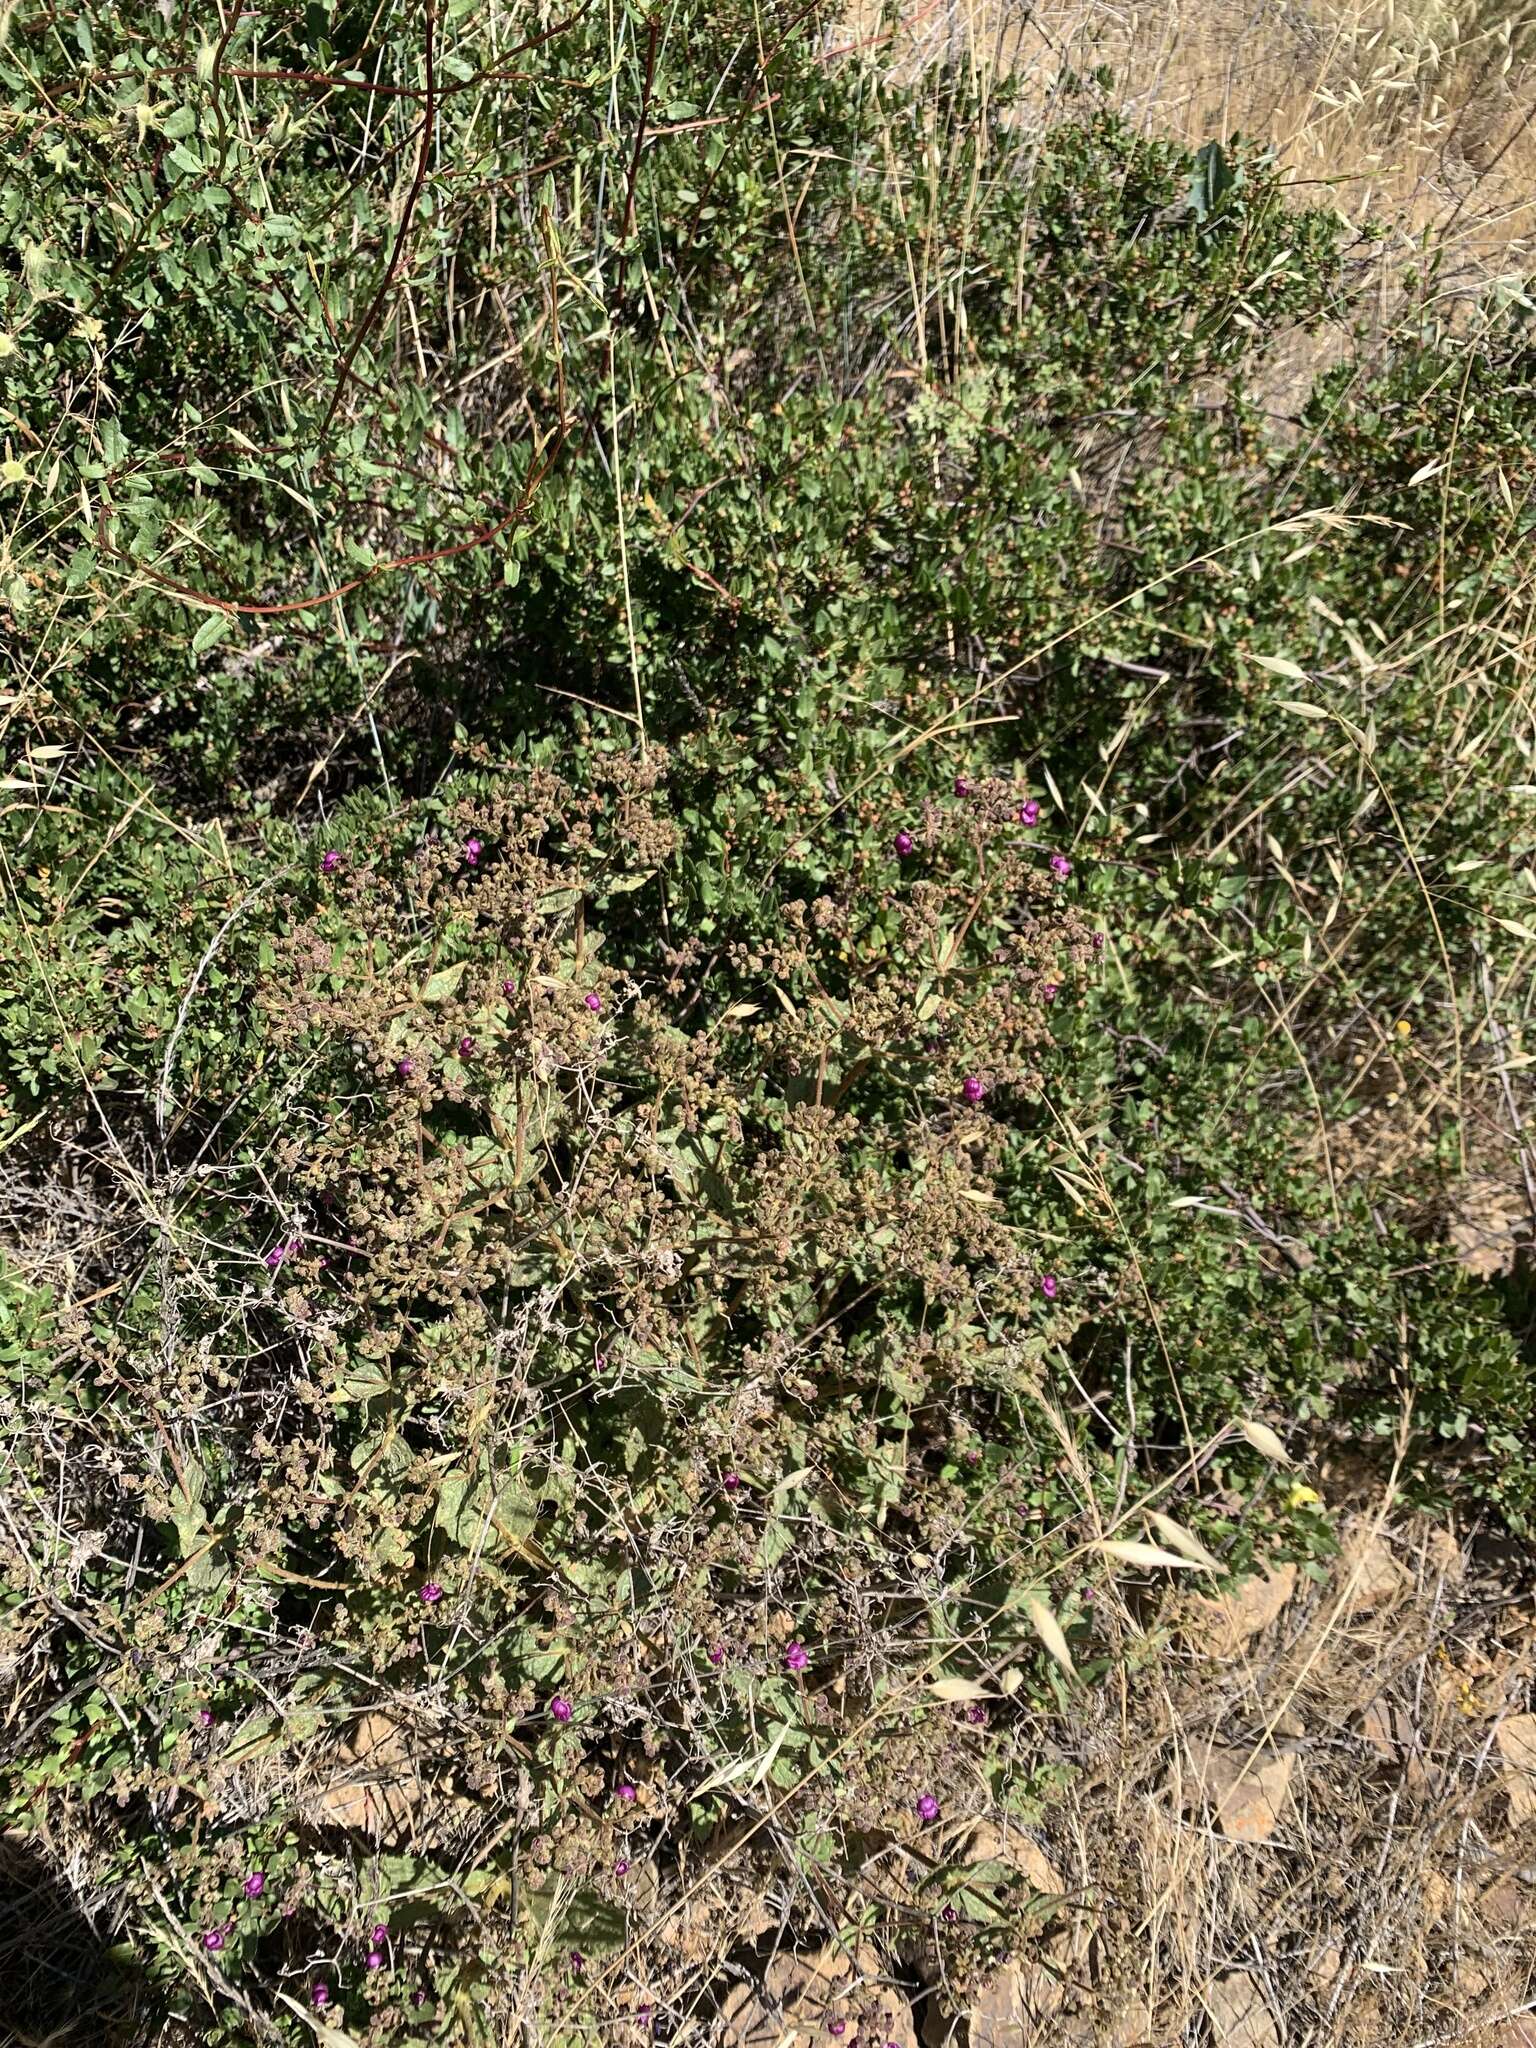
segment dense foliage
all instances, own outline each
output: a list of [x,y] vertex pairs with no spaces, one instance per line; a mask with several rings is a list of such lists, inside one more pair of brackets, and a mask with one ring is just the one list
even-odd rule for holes
[[[732,1961],[772,1926],[851,1932],[958,2000],[1025,1923],[1006,1871],[958,1873],[948,1823],[1048,1797],[1038,1717],[1146,1642],[1128,1623],[1137,1572],[1097,1545],[1186,1530],[1240,1571],[1261,1546],[1319,1555],[1327,1517],[1268,1451],[1377,1446],[1410,1486],[1524,1523],[1533,1502],[1530,1363],[1515,1285],[1472,1278],[1441,1241],[1446,1202],[1483,1153],[1489,1096],[1518,1072],[1533,728],[1523,683],[1533,353],[1518,297],[1371,343],[1346,322],[1374,245],[1240,142],[1191,155],[1122,125],[1090,88],[1043,134],[967,75],[894,88],[812,16],[714,8],[509,16],[473,0],[396,21],[322,7],[203,34],[177,9],[42,11],[21,0],[0,49],[7,155],[0,181],[0,607],[10,649],[0,1052],[4,1202],[6,1829],[63,1856],[121,1934],[84,2025],[191,2039],[594,2040],[708,2019]],[[1296,407],[1276,407],[1273,366],[1322,324],[1351,345]]]

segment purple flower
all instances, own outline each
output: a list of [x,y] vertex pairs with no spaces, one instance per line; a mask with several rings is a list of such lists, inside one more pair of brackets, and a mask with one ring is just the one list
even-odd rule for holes
[[1059,992],[1059,984],[1052,982],[1047,982],[1042,985],[1040,992],[1042,1001],[1048,1004],[1054,1002]]
[[980,1076],[970,1075],[963,1080],[962,1093],[966,1102],[973,1105],[977,1104],[982,1100],[985,1093],[985,1086]]
[[954,1924],[958,1919],[958,1911],[951,1905],[946,1905],[942,1910],[941,1917],[946,1924]]
[[911,834],[905,830],[901,830],[894,836],[894,848],[898,855],[905,856],[912,852],[915,843]]
[[475,1052],[475,1042],[472,1036],[466,1034],[458,1041],[458,1051],[461,1057],[467,1058]]
[[957,797],[963,798],[970,794],[971,786],[967,779],[963,776],[956,776],[954,784],[954,792]]
[[264,1891],[266,1883],[265,1872],[257,1870],[250,1873],[244,1880],[242,1888],[245,1897],[253,1900],[260,1897]]
[[600,1012],[602,1008],[602,998],[597,992],[589,992],[584,999],[586,1008],[595,1014]]
[[1095,952],[1103,951],[1105,943],[1105,933],[1096,931],[1092,936],[1092,947]]
[[619,1785],[616,1789],[616,1798],[625,1803],[633,1803],[637,1797],[637,1791],[634,1785],[626,1782]]
[[329,1985],[323,1981],[314,1983],[311,1990],[311,2003],[319,2009],[329,2005],[332,1994]]
[[502,979],[501,988],[504,997],[510,1000],[517,993],[517,983],[512,977]]
[[372,1928],[369,1936],[370,1944],[375,1947],[379,1947],[388,1939],[389,1929],[386,1923],[379,1923]]
[[324,875],[328,876],[334,873],[340,866],[342,857],[339,851],[329,850],[322,855],[321,870]]
[[271,1249],[265,1256],[264,1263],[268,1269],[274,1271],[278,1269],[288,1255],[291,1248],[287,1242],[280,1242]]
[[620,1858],[614,1863],[614,1874],[619,1877],[623,1877],[627,1873],[630,1866],[626,1859]]
[[840,2018],[829,2023],[829,2032],[835,2036],[842,2036],[846,2031],[846,2021]]
[[412,1058],[404,1057],[397,1064],[397,1073],[402,1080],[409,1080],[415,1072],[415,1064]]
[[967,1721],[973,1725],[986,1725],[988,1718],[986,1706],[978,1702],[971,1705],[967,1712]]
[[739,1474],[732,1471],[725,1474],[722,1482],[726,1491],[733,1492],[738,1491],[742,1483]]
[[923,1822],[931,1822],[938,1818],[940,1810],[939,1803],[936,1797],[930,1793],[925,1793],[917,1800],[917,1812]]
[[797,1673],[806,1669],[810,1661],[808,1653],[800,1641],[794,1641],[787,1648],[784,1661],[788,1670]]
[[200,1726],[205,1729],[211,1728],[214,1724],[215,1718],[213,1711],[207,1706],[202,1706],[197,1711],[196,1717]]
[[438,1582],[428,1581],[419,1588],[419,1597],[424,1604],[433,1605],[442,1599],[445,1590]]
[[366,1967],[371,1971],[380,1969],[385,1961],[381,1951],[375,1949],[369,1951],[366,1957]]
[[571,1969],[578,1974],[585,1969],[585,1958],[583,1953],[579,1950],[574,1949],[570,1952],[569,1961]]
[[562,1696],[555,1696],[550,1703],[550,1712],[553,1719],[562,1725],[570,1722],[573,1711],[571,1703]]
[[202,1945],[205,1950],[211,1953],[221,1952],[225,1946],[225,1933],[216,1927],[204,1933],[202,1937]]
[[482,843],[477,837],[471,837],[464,843],[464,854],[467,865],[475,866],[483,849]]
[[1056,1299],[1058,1292],[1058,1283],[1056,1277],[1052,1274],[1046,1274],[1042,1276],[1040,1284],[1041,1292],[1045,1299],[1052,1301]]
[[1049,864],[1052,871],[1058,878],[1065,879],[1071,872],[1071,861],[1064,855],[1058,852],[1051,855]]
[[718,1667],[723,1663],[725,1656],[724,1648],[717,1644],[712,1646],[707,1653],[708,1659],[712,1666]]
[[1037,823],[1040,815],[1040,805],[1037,799],[1029,799],[1019,807],[1017,814],[1018,821],[1031,827]]
[[418,2009],[426,2003],[426,1992],[418,1988],[412,1995],[412,2005]]

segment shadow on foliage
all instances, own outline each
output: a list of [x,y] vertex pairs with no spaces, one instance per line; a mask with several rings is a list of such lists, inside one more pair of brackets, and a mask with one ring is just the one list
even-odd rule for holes
[[128,2048],[143,2037],[145,2014],[142,1986],[109,1955],[107,1941],[95,1928],[73,1891],[40,1853],[17,1836],[0,1834],[0,2040],[27,2048]]

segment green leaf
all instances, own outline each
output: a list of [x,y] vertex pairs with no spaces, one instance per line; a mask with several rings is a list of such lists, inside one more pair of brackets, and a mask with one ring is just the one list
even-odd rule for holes
[[423,1002],[430,1003],[442,1001],[454,993],[465,972],[468,962],[459,961],[432,974],[422,988],[421,997]]
[[66,571],[65,588],[67,594],[73,594],[86,585],[97,568],[98,558],[95,550],[88,546],[80,546],[73,552]]
[[193,654],[201,654],[222,641],[231,631],[235,622],[234,614],[226,612],[215,612],[208,616],[194,634],[191,644]]
[[1186,204],[1197,220],[1203,221],[1218,210],[1226,198],[1236,187],[1238,179],[1220,142],[1213,140],[1203,146],[1197,154],[1195,169],[1191,177]]
[[617,1906],[594,1893],[582,1891],[561,1900],[555,1887],[527,1891],[528,1907],[537,1925],[548,1930],[552,1921],[557,1931],[554,1937],[558,1945],[578,1948],[586,1956],[612,1955],[624,1946],[627,1935],[627,1918]]

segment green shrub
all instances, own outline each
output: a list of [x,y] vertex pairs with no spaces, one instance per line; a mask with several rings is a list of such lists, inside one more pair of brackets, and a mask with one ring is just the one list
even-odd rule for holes
[[[1033,1920],[1001,1872],[961,1877],[951,1821],[1038,1811],[1054,1780],[1037,1728],[1108,1665],[1156,1653],[1115,1597],[1126,1570],[1096,1545],[1167,1509],[1241,1571],[1261,1549],[1321,1554],[1328,1518],[1252,1441],[1375,1449],[1421,1492],[1529,1516],[1531,1373],[1506,1301],[1449,1257],[1434,1210],[1497,1074],[1484,968],[1527,930],[1519,547],[1531,479],[1524,312],[1489,304],[1465,340],[1426,328],[1330,373],[1283,433],[1254,395],[1284,343],[1340,310],[1359,244],[1241,143],[1190,154],[1098,113],[1031,135],[957,76],[898,91],[787,16],[584,14],[524,49],[502,18],[467,8],[435,26],[429,131],[422,38],[316,8],[278,32],[244,20],[216,50],[152,14],[13,15],[0,70],[18,148],[4,169],[5,624],[17,647],[1,957],[8,1509],[4,1655],[18,1682],[7,1825],[78,1845],[94,1884],[122,1887],[125,1943],[160,2007],[205,2039],[306,2038],[317,1983],[354,2040],[605,2038],[643,2007],[708,2020],[728,1951],[762,1908],[859,1932],[963,1991]],[[1425,1095],[1399,1171],[1371,1151],[1385,1109]],[[326,1790],[370,1741],[394,1793]]]

